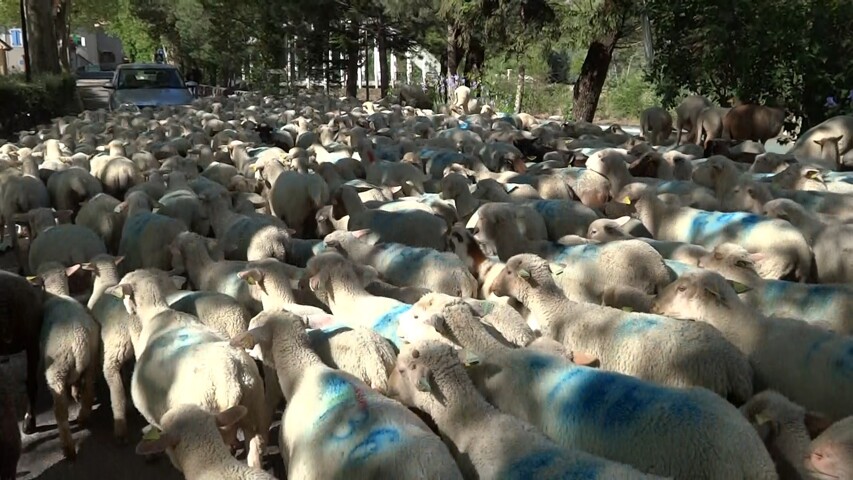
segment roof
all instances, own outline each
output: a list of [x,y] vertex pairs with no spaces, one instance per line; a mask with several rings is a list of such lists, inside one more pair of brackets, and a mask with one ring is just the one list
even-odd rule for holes
[[174,65],[168,64],[146,63],[130,63],[128,64],[121,64],[116,68],[125,69],[178,69],[178,67]]
[[5,50],[11,50],[14,48],[13,47],[1,39],[0,40],[0,49]]

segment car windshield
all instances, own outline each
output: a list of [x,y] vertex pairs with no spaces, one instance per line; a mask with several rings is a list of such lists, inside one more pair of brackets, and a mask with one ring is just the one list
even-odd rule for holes
[[186,88],[181,78],[176,69],[121,69],[119,74],[118,89],[129,89],[148,88],[152,89],[175,88]]

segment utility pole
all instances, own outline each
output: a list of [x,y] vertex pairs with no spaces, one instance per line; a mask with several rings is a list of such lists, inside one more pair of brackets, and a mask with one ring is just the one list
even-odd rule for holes
[[22,43],[26,82],[30,83],[32,79],[29,50],[27,19],[25,0],[20,0],[20,6]]

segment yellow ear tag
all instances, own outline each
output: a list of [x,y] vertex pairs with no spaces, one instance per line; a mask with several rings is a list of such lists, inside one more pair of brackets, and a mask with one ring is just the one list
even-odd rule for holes
[[631,205],[631,201],[629,196],[625,196],[622,201],[623,204],[627,205]]
[[622,310],[626,312],[630,313],[634,312],[634,309],[632,307],[626,306],[621,308],[623,309]]
[[755,416],[756,424],[761,425],[771,421],[772,419],[765,415],[761,414],[758,414]]
[[751,288],[741,283],[733,281],[730,282],[736,293],[741,294],[747,292],[751,290]]
[[34,282],[39,278],[36,276],[27,276],[26,278],[28,282]]
[[248,276],[245,280],[249,285],[254,285],[257,283],[253,277],[252,276]]
[[155,427],[151,426],[151,428],[143,435],[142,439],[145,441],[154,441],[158,440],[161,436],[160,430]]

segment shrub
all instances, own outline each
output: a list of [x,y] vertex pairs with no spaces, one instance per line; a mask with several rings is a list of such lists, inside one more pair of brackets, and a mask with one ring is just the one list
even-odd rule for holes
[[652,84],[645,81],[641,72],[636,72],[621,76],[609,82],[602,94],[600,102],[598,115],[599,119],[638,121],[641,113],[646,108],[660,104],[660,100],[655,94]]
[[52,118],[75,113],[79,110],[80,104],[76,89],[76,79],[70,75],[49,75],[35,78],[32,83],[26,83],[21,75],[12,75],[0,78],[0,135],[7,136],[21,131],[30,129],[40,124],[49,123]]

